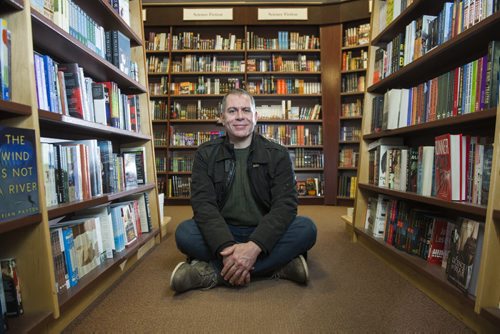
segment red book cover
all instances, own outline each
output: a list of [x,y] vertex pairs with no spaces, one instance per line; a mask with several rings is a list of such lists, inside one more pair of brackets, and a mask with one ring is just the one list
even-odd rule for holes
[[451,160],[449,146],[450,148],[450,140],[449,133],[435,138],[435,178],[436,196],[443,199],[447,200],[451,200]]
[[435,177],[436,197],[446,200],[461,200],[461,182],[462,162],[461,135],[444,134],[435,138]]
[[444,251],[444,247],[446,235],[446,231],[448,222],[444,219],[435,217],[433,220],[432,232],[430,240],[429,250],[427,260],[429,263],[441,265]]

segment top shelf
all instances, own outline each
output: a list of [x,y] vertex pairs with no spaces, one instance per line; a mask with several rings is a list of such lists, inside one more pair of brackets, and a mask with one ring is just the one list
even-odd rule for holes
[[412,4],[411,4],[404,10],[387,26],[376,36],[373,36],[371,44],[375,46],[384,46],[404,30],[407,25],[414,20],[423,15],[437,15],[442,8],[444,3],[449,1],[445,0],[434,0],[430,1],[426,0],[414,0]]
[[32,10],[33,42],[37,51],[46,52],[55,58],[56,61],[67,62],[73,62],[77,61],[79,65],[83,67],[86,74],[91,76],[95,81],[113,81],[118,84],[123,93],[128,94],[138,94],[147,92],[146,87],[134,80],[108,61],[100,57],[88,48],[55,24],[35,10]]
[[394,88],[408,88],[420,83],[438,76],[466,63],[487,53],[488,43],[494,39],[500,38],[500,11],[492,15],[444,43],[436,47],[421,57],[392,74],[367,88],[367,91],[371,93],[383,93],[389,89]]
[[96,0],[92,1],[86,0],[73,0],[80,8],[107,31],[110,30],[119,30],[125,35],[130,38],[132,46],[142,46],[142,38],[134,32],[131,28],[106,0]]

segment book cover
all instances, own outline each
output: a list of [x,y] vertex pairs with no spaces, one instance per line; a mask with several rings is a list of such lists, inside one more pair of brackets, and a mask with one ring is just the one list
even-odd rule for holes
[[39,212],[38,181],[37,174],[35,132],[29,129],[6,127],[0,126],[0,201],[2,204],[0,207],[0,222],[34,214]]
[[461,145],[462,141],[461,135],[445,134],[440,136],[435,137],[435,177],[436,197],[446,200],[461,200],[462,191],[461,190],[461,174],[462,158],[461,160],[462,149]]
[[147,183],[147,179],[145,162],[146,156],[145,147],[123,147],[119,150],[124,154],[126,153],[129,154],[134,155],[135,159],[136,172],[137,184],[139,185],[143,185]]
[[306,181],[304,180],[297,180],[296,182],[297,188],[297,192],[299,196],[306,196],[307,194],[306,185]]
[[450,252],[447,263],[447,279],[463,291],[467,291],[469,287],[473,270],[475,263],[475,253],[477,249],[477,242],[479,230],[479,222],[464,218],[462,218],[459,224],[458,224],[453,228],[452,233],[450,247]]
[[125,186],[126,188],[135,187],[138,185],[138,175],[136,161],[136,154],[132,152],[122,152],[124,168],[123,168],[125,175]]
[[21,316],[24,312],[21,295],[21,290],[16,264],[16,260],[17,259],[13,258],[0,259],[0,264],[2,276],[2,280],[6,304],[6,316]]
[[130,39],[121,32],[119,31],[112,31],[112,37],[111,35],[113,45],[112,47],[113,59],[113,64],[117,67],[124,73],[129,76],[130,72],[130,64],[131,56]]

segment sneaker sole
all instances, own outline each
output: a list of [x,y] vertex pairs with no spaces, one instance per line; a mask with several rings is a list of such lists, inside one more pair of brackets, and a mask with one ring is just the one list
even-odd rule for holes
[[177,270],[184,264],[187,262],[181,262],[177,264],[173,271],[171,275],[170,282],[170,288],[175,291],[176,291],[173,286],[173,279],[175,275]]
[[301,256],[300,254],[299,259],[301,260],[305,273],[306,278],[304,284],[307,284],[309,280],[309,275],[308,266],[306,261],[302,254]]

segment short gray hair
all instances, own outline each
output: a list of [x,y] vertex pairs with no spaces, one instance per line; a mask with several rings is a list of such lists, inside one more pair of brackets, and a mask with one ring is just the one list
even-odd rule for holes
[[244,95],[249,97],[251,103],[251,107],[252,111],[256,112],[256,106],[254,97],[244,89],[236,88],[238,89],[233,89],[231,90],[224,96],[221,104],[221,108],[220,112],[221,114],[225,111],[227,103],[227,97],[230,95]]

